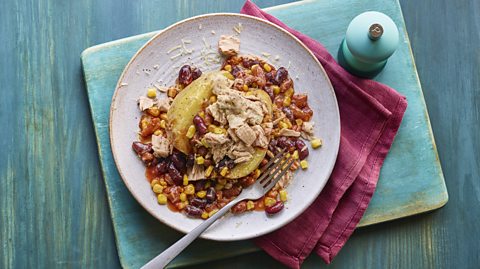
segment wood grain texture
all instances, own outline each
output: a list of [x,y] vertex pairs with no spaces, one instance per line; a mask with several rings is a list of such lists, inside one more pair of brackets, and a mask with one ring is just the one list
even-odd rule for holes
[[[107,1],[1,0],[0,5],[0,82],[2,86],[0,101],[0,180],[0,268],[112,268],[119,267],[105,191],[99,166],[98,154],[80,64],[80,53],[86,48],[99,43],[163,28],[180,19],[198,14],[216,11],[237,11],[244,2],[226,0],[206,3],[202,1],[123,1],[111,0]],[[279,0],[258,1],[261,6],[275,5],[287,2]]]
[[[383,167],[376,191],[367,211],[359,225],[363,226],[427,211],[437,208],[445,203],[447,198],[444,182],[433,142],[422,93],[416,73],[399,5],[395,0],[387,1],[372,1],[350,5],[351,1],[343,0],[344,5],[332,5],[328,2],[313,0],[272,7],[265,10],[281,19],[288,22],[291,27],[303,32],[311,32],[311,36],[322,42],[334,54],[350,20],[359,13],[372,8],[389,14],[399,27],[401,32],[400,45],[393,57],[389,60],[388,67],[376,79],[395,88],[407,97],[409,105],[394,144]],[[159,223],[139,206],[129,193],[119,176],[111,154],[108,125],[110,102],[119,77],[125,66],[132,56],[155,33],[148,33],[90,47],[82,53],[82,62],[92,116],[99,148],[100,159],[110,207],[120,261],[125,268],[135,268],[140,266],[180,238],[180,234]],[[202,240],[198,240],[169,265],[180,266],[228,257],[259,250],[249,241],[218,243]],[[343,15],[339,16],[331,16],[332,12]]]
[[[92,45],[165,27],[175,21],[192,15],[220,10],[237,11],[243,1],[143,1],[111,0],[100,2],[87,0],[64,2],[50,0],[28,1],[5,0],[0,3],[0,82],[3,87],[0,101],[0,188],[0,268],[119,268],[104,188],[99,167],[94,135],[80,69],[79,55],[82,50]],[[479,1],[467,1],[401,0],[429,111],[450,196],[450,202],[441,210],[407,219],[357,230],[330,268],[478,268],[480,232],[479,134],[480,100]],[[280,266],[263,253],[250,255],[206,265],[201,268],[224,268],[227,263],[230,268],[275,268]],[[319,268],[319,259],[312,256],[305,264]],[[266,7],[283,1],[256,1]]]

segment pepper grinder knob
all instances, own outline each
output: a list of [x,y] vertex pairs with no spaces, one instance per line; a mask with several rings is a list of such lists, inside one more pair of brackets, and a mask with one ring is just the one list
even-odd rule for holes
[[398,28],[390,17],[382,13],[373,11],[369,11],[359,15],[352,20],[347,29],[346,35],[340,46],[338,54],[338,60],[341,66],[351,73],[358,76],[368,78],[372,78],[382,71],[386,64],[389,57],[394,53],[398,46],[399,42],[399,35]]

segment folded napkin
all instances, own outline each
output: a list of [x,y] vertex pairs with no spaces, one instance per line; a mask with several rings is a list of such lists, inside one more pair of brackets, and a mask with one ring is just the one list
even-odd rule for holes
[[285,29],[302,41],[315,55],[323,66],[334,88],[339,106],[341,122],[341,136],[339,154],[333,171],[329,180],[321,193],[309,208],[292,222],[277,230],[255,240],[256,244],[262,248],[277,260],[292,268],[299,268],[308,255],[314,250],[326,263],[330,263],[338,253],[352,233],[363,215],[375,190],[382,164],[393,142],[407,106],[406,98],[389,87],[371,80],[361,79],[351,75],[341,67],[321,44],[309,37],[290,28],[274,17],[264,12],[251,2],[247,0],[240,13],[265,19]]

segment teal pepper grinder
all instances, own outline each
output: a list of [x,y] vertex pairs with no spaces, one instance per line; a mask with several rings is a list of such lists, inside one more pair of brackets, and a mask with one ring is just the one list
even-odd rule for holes
[[357,76],[367,78],[372,78],[382,71],[386,64],[389,57],[394,53],[398,46],[399,40],[399,33],[397,27],[390,17],[382,13],[374,11],[369,11],[359,15],[352,20],[347,29],[346,35],[340,46],[338,53],[338,58],[339,64],[349,72]]

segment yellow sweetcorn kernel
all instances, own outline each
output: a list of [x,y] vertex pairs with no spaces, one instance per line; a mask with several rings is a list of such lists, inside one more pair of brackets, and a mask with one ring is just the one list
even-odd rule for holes
[[292,155],[292,158],[296,160],[300,157],[299,156],[298,150],[295,150]]
[[185,193],[181,193],[179,197],[181,199],[179,200],[183,202],[187,201],[187,195]]
[[205,176],[208,177],[210,176],[214,168],[213,165],[211,165],[206,169],[205,174]]
[[190,125],[187,131],[186,136],[186,137],[190,139],[193,138],[194,134],[195,136],[196,129],[194,125]]
[[150,98],[156,98],[157,92],[156,94],[156,89],[154,88],[149,88],[147,91],[147,96]]
[[208,216],[211,217],[212,216],[219,211],[218,209],[214,209],[208,213]]
[[226,176],[229,171],[228,167],[224,167],[220,172],[221,176]]
[[149,107],[148,112],[149,114],[155,117],[158,117],[160,115],[160,111],[158,107],[154,106],[150,108]]
[[166,121],[162,119],[160,122],[160,127],[164,129],[166,129]]
[[204,136],[200,141],[202,145],[206,148],[209,148],[210,147],[208,143],[207,144],[206,140]]
[[289,88],[289,89],[285,91],[285,96],[290,97],[292,97],[294,92],[294,89],[293,88]]
[[254,172],[254,177],[255,179],[259,178],[259,177],[261,173],[260,169],[257,168]]
[[224,70],[225,70],[229,72],[233,71],[232,70],[232,66],[230,65],[226,65],[224,66]]
[[211,104],[216,102],[217,100],[217,99],[216,95],[212,95],[209,99],[209,103]]
[[157,196],[157,200],[159,204],[163,205],[167,204],[167,196],[164,194],[160,194]]
[[150,184],[153,189],[153,187],[154,185],[159,184],[160,184],[160,181],[156,179],[152,180]]
[[275,95],[278,95],[280,92],[280,87],[276,85],[272,86],[273,91]]
[[208,126],[208,131],[212,133],[219,134],[225,134],[227,131],[225,129],[212,124]]
[[269,197],[265,197],[264,200],[264,205],[267,207],[273,206],[276,202],[276,199]]
[[160,114],[160,117],[161,119],[166,121],[168,119],[167,114],[168,113],[164,113]]
[[188,177],[186,173],[183,177],[183,185],[186,186],[187,186],[189,182],[188,181]]
[[205,112],[204,111],[200,111],[198,114],[201,118],[205,118]]
[[196,193],[197,197],[202,198],[204,198],[206,195],[206,191],[200,191]]
[[226,78],[230,80],[234,80],[235,79],[233,75],[231,73],[227,72],[223,72],[223,74]]
[[306,160],[302,160],[301,162],[300,160],[300,165],[303,170],[304,168],[304,170],[308,168],[308,162]]
[[296,124],[296,125],[301,126],[303,125],[303,121],[301,119],[297,119],[295,120]]
[[196,163],[200,165],[203,164],[204,164],[205,159],[201,156],[200,156],[196,158]]
[[283,101],[283,105],[286,107],[290,106],[291,102],[291,97],[287,96],[286,96]]
[[207,219],[209,216],[208,212],[204,211],[205,212],[202,212],[201,218],[203,219]]
[[285,118],[283,121],[287,124],[288,128],[292,128],[293,126],[289,119]]
[[163,134],[162,130],[156,130],[154,133],[155,136],[162,136]]
[[193,184],[188,184],[188,185],[184,187],[184,193],[187,195],[193,195],[195,192],[195,186],[194,188]]
[[265,63],[263,66],[263,68],[266,72],[270,72],[271,70],[271,66],[269,64]]
[[249,88],[245,83],[242,87],[243,91],[248,91],[249,89]]
[[286,159],[290,158],[291,154],[289,153],[288,152],[285,156]]
[[279,128],[281,129],[288,128],[287,122],[286,124],[284,121],[280,121],[278,124]]
[[166,186],[167,186],[167,183],[164,178],[160,178],[159,183],[161,184],[159,185]]
[[152,188],[153,192],[157,194],[159,194],[163,192],[163,187],[159,184],[155,184]]
[[280,193],[280,199],[282,202],[286,202],[287,200],[288,199],[286,190],[280,190],[279,195]]
[[253,210],[255,206],[254,202],[250,200],[249,200],[246,205],[247,206],[247,210]]
[[311,141],[312,148],[316,149],[317,148],[321,147],[322,145],[322,140],[317,138],[313,139]]

